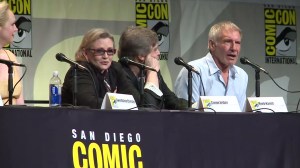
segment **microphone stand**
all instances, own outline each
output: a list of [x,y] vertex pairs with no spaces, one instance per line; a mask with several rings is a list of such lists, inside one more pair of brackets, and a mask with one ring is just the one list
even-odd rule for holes
[[140,84],[140,102],[141,106],[144,106],[144,86],[145,74],[144,76],[145,67],[140,67],[140,82],[139,80]]
[[78,67],[77,64],[74,64],[73,74],[74,76],[73,86],[74,84],[73,89],[73,105],[76,106],[77,106],[77,95],[78,91],[77,84],[77,71]]
[[188,108],[191,108],[192,102],[192,73],[191,69],[188,69]]
[[13,68],[11,64],[7,64],[8,68],[8,75],[9,73],[8,78],[8,84],[9,98],[9,105],[12,105],[13,89],[13,75],[12,77],[13,73]]
[[255,90],[256,97],[260,97],[260,70],[259,69],[255,69],[255,76],[256,82],[255,89],[256,91]]

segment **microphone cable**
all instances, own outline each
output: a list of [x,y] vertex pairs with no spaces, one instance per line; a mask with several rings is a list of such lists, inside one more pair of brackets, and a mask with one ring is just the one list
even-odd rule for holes
[[298,113],[299,112],[298,107],[299,109],[300,97],[299,99],[296,107],[296,111],[294,112]]
[[199,110],[203,110],[203,113],[205,109],[208,109],[213,111],[215,115],[216,114],[218,113],[212,108],[208,107],[203,107],[205,108],[199,108]]
[[[161,112],[164,106],[164,100],[165,102],[164,93],[161,98],[160,107],[159,108],[160,112]],[[158,72],[157,73],[159,86],[160,86],[160,82],[163,81],[162,78],[161,74]]]
[[299,93],[300,91],[290,91],[283,88],[275,81],[269,73],[266,73],[271,79],[275,84],[277,86],[281,89],[289,93]]
[[[27,71],[27,67],[25,64],[25,67],[24,65],[25,69],[21,77],[15,84],[13,88],[13,92],[14,92],[15,88],[16,88],[17,84],[19,84],[24,77]],[[8,103],[9,99],[3,104],[6,105]],[[22,91],[23,93],[23,90]],[[12,94],[13,94],[13,93],[12,93]]]
[[260,109],[261,110],[268,110],[274,113],[276,113],[273,109],[269,108],[259,108],[254,110],[248,111],[246,112],[254,112],[261,113]]
[[[152,107],[153,109],[157,109],[161,108],[152,104],[144,104],[142,105],[136,106],[128,109],[126,110],[131,110],[136,108],[151,108]],[[141,109],[139,109],[139,110],[140,110]],[[160,111],[161,111],[161,110],[160,109]]]
[[196,74],[200,77],[200,81],[201,83],[204,96],[206,96],[205,89],[204,87],[202,78],[201,73],[201,69],[198,70],[200,70],[199,74]]
[[[299,93],[300,91],[290,91],[283,88],[274,80],[270,74],[271,73],[266,73],[275,84],[275,85],[284,91],[288,92],[289,93]],[[296,108],[296,112],[300,111],[298,110],[300,102],[300,98],[299,98]]]
[[[100,107],[99,106],[100,102],[99,101],[99,97],[98,90],[97,89],[95,80],[90,70],[88,69],[90,68],[86,68],[86,71],[88,71],[90,77],[91,77],[93,84],[95,92],[97,99],[96,104],[97,102],[96,107],[99,108],[101,108],[101,104]],[[89,63],[88,66],[90,66]],[[74,68],[76,68],[75,66]]]
[[[102,105],[100,105],[100,107],[99,106],[100,102],[99,101],[99,97],[98,90],[97,89],[95,80],[90,70],[88,70],[90,69],[85,67],[89,74],[92,80],[94,87],[95,92],[97,99],[96,104],[97,102],[96,107],[98,108],[101,108]],[[86,61],[87,62],[89,67],[91,68],[89,62],[89,60],[85,57],[84,57]],[[83,64],[82,66],[84,67]],[[103,82],[105,82],[104,80]]]

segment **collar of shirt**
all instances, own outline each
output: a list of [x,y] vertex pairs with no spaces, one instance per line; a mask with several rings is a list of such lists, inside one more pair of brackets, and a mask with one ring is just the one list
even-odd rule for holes
[[[209,52],[206,58],[206,61],[208,65],[210,75],[213,75],[218,72],[220,73],[220,69],[217,66],[211,54]],[[229,73],[232,78],[235,78],[237,73],[238,73],[234,65],[230,67],[229,72]]]

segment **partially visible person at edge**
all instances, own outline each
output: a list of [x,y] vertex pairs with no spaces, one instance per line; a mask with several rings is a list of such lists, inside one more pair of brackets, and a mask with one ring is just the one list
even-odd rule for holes
[[[112,92],[126,94],[132,94],[137,104],[139,103],[139,93],[135,89],[133,85],[128,80],[120,64],[116,62],[112,61],[112,59],[116,52],[114,38],[108,31],[100,28],[95,28],[88,31],[84,36],[81,43],[75,56],[76,61],[88,69],[91,73],[91,76],[88,71],[84,70],[78,69],[77,74],[77,106],[87,106],[91,108],[100,108],[104,97],[107,92]],[[74,82],[73,73],[74,65],[66,73],[62,89],[62,105],[73,104],[73,94]],[[95,81],[96,91],[94,87],[93,78]]]
[[119,62],[122,57],[126,57],[131,60],[139,63],[144,64],[155,69],[157,71],[146,70],[144,75],[145,79],[144,84],[144,90],[141,89],[140,77],[141,69],[134,65],[128,65],[125,63],[121,62],[123,68],[127,73],[127,78],[131,80],[135,87],[137,91],[144,91],[143,102],[140,106],[143,107],[158,109],[183,109],[187,108],[187,101],[182,99],[178,99],[174,93],[170,90],[164,81],[162,76],[160,72],[160,63],[159,65],[160,52],[158,48],[158,38],[156,33],[148,28],[130,26],[122,34],[119,41],[119,50],[118,52]]
[[[235,65],[239,57],[241,46],[242,33],[240,28],[233,23],[229,21],[225,21],[216,24],[212,26],[209,32],[208,37],[208,49],[209,51],[205,57],[192,61],[188,63],[201,73],[202,81],[199,75],[193,75],[192,84],[192,102],[199,102],[199,96],[236,96],[240,106],[240,110],[245,111],[246,93],[248,81],[248,76],[246,72],[239,67]],[[175,84],[175,91],[176,95],[187,100],[188,96],[188,72],[184,67],[178,75]]]
[[[15,55],[11,52],[10,51],[3,48],[4,47],[13,42],[14,37],[14,33],[18,31],[18,30],[15,24],[16,20],[14,15],[12,11],[11,11],[7,2],[6,1],[2,1],[1,3],[0,1],[0,48],[1,46],[0,55],[0,59],[12,61],[17,63],[17,60]],[[4,64],[0,63],[0,95],[2,98],[4,106],[5,105],[9,105],[9,101],[8,80],[8,66]],[[20,105],[24,104],[23,92],[22,87],[22,82],[19,82],[14,89],[12,96],[12,104],[15,105]],[[20,79],[21,72],[19,67],[17,66],[13,66],[13,87]]]

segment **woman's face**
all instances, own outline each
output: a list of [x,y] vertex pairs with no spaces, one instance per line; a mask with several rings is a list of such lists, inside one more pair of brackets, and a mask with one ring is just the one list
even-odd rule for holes
[[0,35],[1,43],[4,47],[7,44],[9,44],[13,42],[14,37],[14,33],[18,31],[18,30],[15,24],[16,20],[14,15],[12,11],[8,10],[8,19],[6,23],[1,27],[0,28]]
[[90,48],[86,48],[85,51],[86,56],[87,60],[100,70],[102,72],[108,69],[111,65],[113,55],[117,52],[116,51],[114,47],[113,42],[110,38],[103,38],[96,40],[91,46]]

